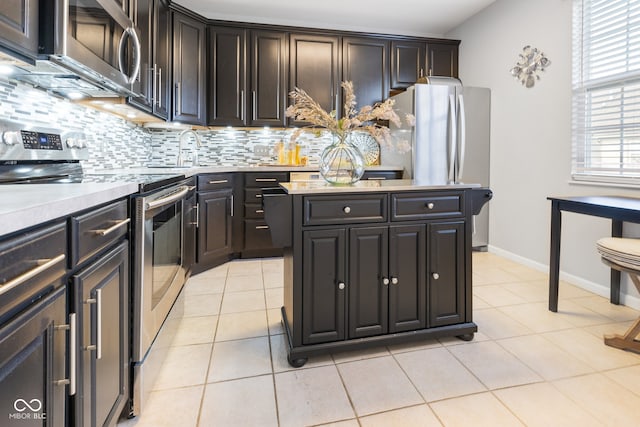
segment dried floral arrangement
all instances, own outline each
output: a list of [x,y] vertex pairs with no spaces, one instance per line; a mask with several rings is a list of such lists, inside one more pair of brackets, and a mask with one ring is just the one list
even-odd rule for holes
[[[358,111],[352,81],[346,81],[341,83],[344,93],[344,117],[338,118],[335,109],[328,113],[302,89],[296,87],[289,95],[293,102],[286,110],[286,116],[291,117],[298,121],[309,122],[316,131],[316,135],[320,134],[321,130],[317,128],[324,128],[343,140],[352,132],[359,130],[368,132],[381,146],[393,147],[400,151],[410,151],[410,144],[406,141],[393,141],[389,127],[380,125],[378,121],[388,121],[397,126],[401,125],[399,116],[393,109],[396,100],[390,99],[374,105],[364,105]],[[295,141],[306,128],[297,128],[291,136],[291,141]],[[408,124],[414,126],[415,118],[408,113],[405,118]]]

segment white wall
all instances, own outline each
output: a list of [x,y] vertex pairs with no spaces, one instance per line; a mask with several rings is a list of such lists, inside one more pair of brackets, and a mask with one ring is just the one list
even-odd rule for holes
[[[548,272],[550,227],[550,202],[545,198],[552,195],[613,194],[640,196],[638,190],[570,184],[571,158],[571,45],[572,0],[499,0],[445,36],[460,39],[460,77],[464,85],[488,87],[492,90],[491,131],[491,186],[494,192],[490,213],[490,250]],[[604,219],[563,212],[562,223],[561,278],[603,295],[609,292],[609,271],[601,262],[595,247],[596,239],[610,234],[610,222]],[[527,89],[508,73],[526,44],[543,51],[552,63],[533,88]],[[640,309],[640,300],[634,286],[624,277],[622,302]],[[625,235],[640,236],[639,227],[625,225]]]

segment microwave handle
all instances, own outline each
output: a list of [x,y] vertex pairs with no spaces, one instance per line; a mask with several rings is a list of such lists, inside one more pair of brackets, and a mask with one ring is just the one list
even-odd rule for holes
[[[118,65],[121,73],[123,73],[126,77],[127,83],[131,84],[135,81],[140,71],[141,53],[140,41],[134,27],[130,27],[125,29],[120,40],[118,51]],[[123,62],[124,48],[124,44],[129,37],[133,40],[135,64],[132,71],[129,75],[124,68]]]

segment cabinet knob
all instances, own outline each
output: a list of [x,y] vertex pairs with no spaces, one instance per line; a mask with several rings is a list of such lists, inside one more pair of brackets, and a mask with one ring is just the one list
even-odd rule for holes
[[341,290],[345,289],[345,283],[343,282],[339,282],[338,284],[338,288]]
[[382,281],[383,283],[383,285],[389,285],[390,282],[388,278],[384,277]]
[[429,210],[432,210],[434,207],[435,206],[434,203],[431,202],[426,205]]
[[432,273],[432,277],[434,280],[438,280],[440,276],[439,275],[437,272],[433,272],[435,273]]
[[349,214],[351,212],[351,208],[349,206],[345,206],[343,209],[343,211],[345,214]]
[[400,282],[399,281],[397,277],[392,277],[391,279],[391,283],[394,285],[396,285]]

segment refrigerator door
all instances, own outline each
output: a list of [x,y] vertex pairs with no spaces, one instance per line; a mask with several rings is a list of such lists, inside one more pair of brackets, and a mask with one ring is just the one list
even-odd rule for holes
[[456,86],[432,84],[415,84],[415,136],[412,147],[413,155],[413,178],[417,184],[437,185],[447,184],[453,176],[450,168],[455,158],[455,143],[452,139],[456,132],[455,123],[455,104]]
[[[490,144],[490,90],[486,88],[464,87],[458,92],[458,108],[465,108],[459,114],[459,133],[457,167],[457,182],[464,183],[477,183],[489,188]],[[487,247],[488,242],[488,232],[489,204],[485,204],[479,215],[474,217],[474,228],[472,238],[472,247],[477,248]]]

